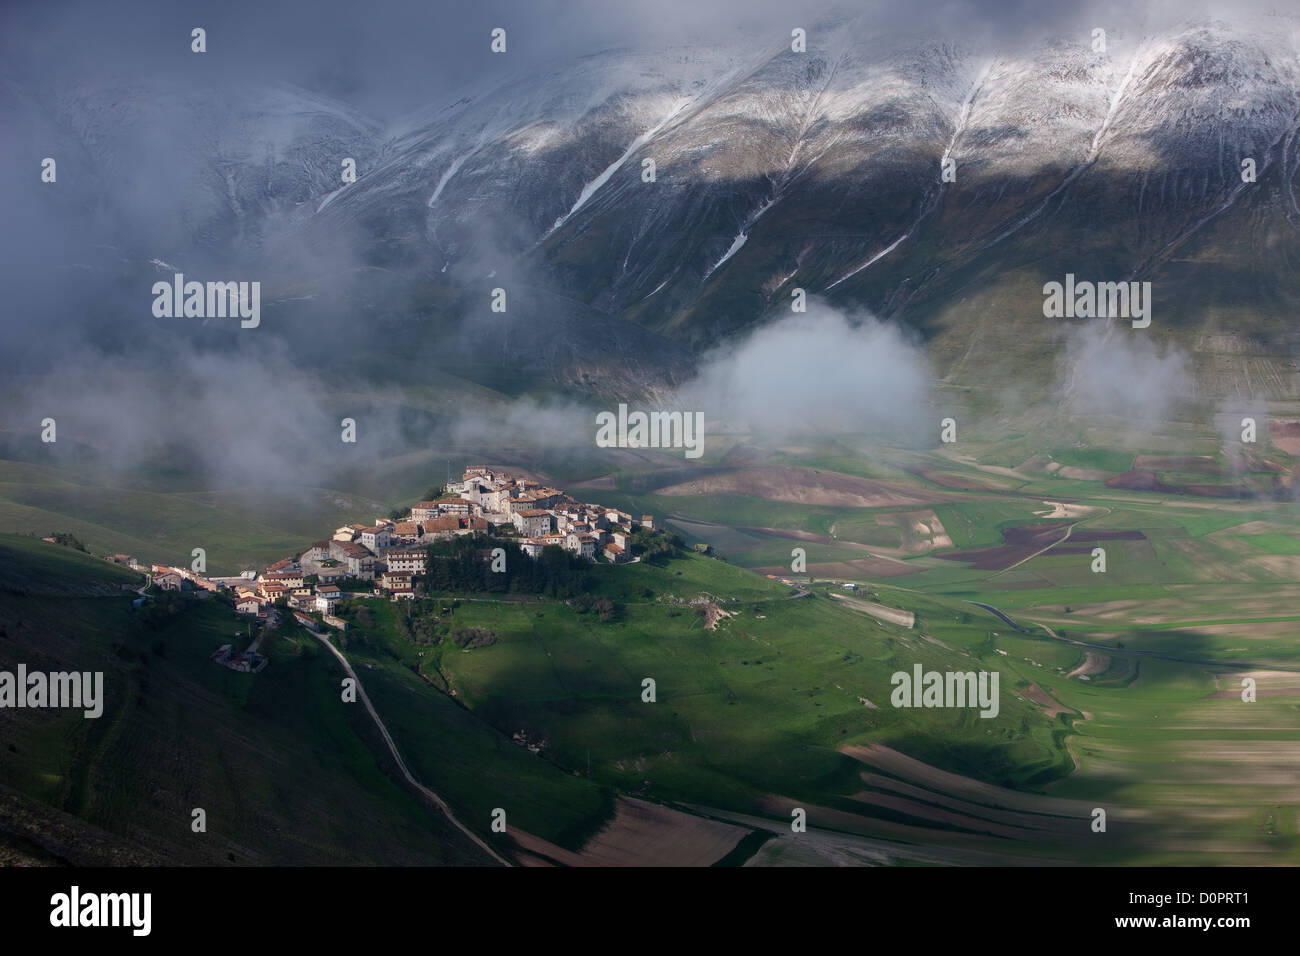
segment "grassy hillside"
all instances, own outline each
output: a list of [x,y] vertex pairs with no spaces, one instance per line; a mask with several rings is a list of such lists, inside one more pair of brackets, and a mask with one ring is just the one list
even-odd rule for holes
[[0,590],[21,594],[74,596],[121,595],[124,586],[135,587],[145,582],[142,575],[123,566],[110,563],[75,549],[20,535],[0,534]]
[[[1008,658],[985,613],[961,603],[881,588],[880,600],[918,613],[918,627],[908,629],[855,612],[828,595],[792,599],[784,587],[736,601],[725,597],[728,583],[742,571],[708,558],[688,555],[661,569],[643,567],[637,584],[653,593],[623,604],[616,620],[605,623],[562,602],[532,598],[442,598],[409,606],[374,600],[357,601],[343,611],[353,623],[345,643],[381,711],[392,714],[396,739],[471,818],[485,818],[491,807],[504,806],[525,830],[576,848],[600,811],[577,791],[544,790],[476,772],[466,752],[428,734],[428,719],[445,710],[443,690],[492,727],[542,745],[537,757],[515,745],[515,752],[536,767],[553,766],[584,785],[589,759],[592,782],[614,791],[765,820],[778,831],[782,801],[810,808],[810,820],[838,834],[868,834],[1020,859],[1140,860],[1149,858],[1153,844],[1132,835],[1088,845],[1085,808],[1044,795],[1076,766],[1068,745],[1075,709],[1053,717],[1035,697],[1046,680],[1037,667],[1080,654],[1034,646],[1034,664]],[[895,750],[996,792],[1038,794],[1000,846],[974,818],[949,822],[939,810],[953,798],[931,782],[900,804],[887,794],[904,782],[867,781],[855,747]],[[999,670],[1003,679],[1000,714],[988,720],[969,710],[891,708],[891,674],[918,663],[928,670]],[[731,614],[710,630],[689,601],[703,591],[723,597],[718,607]],[[487,646],[461,646],[452,637],[469,629],[492,636]],[[1167,697],[1190,704],[1196,680]],[[641,699],[646,676],[656,680],[656,702]],[[999,813],[986,804],[975,816]]]
[[[23,849],[28,859],[109,862],[124,844],[134,862],[274,864],[379,864],[480,863],[483,856],[439,816],[391,779],[372,725],[356,707],[340,703],[337,666],[305,633],[288,628],[262,647],[272,663],[258,675],[238,674],[207,660],[210,653],[245,629],[216,601],[193,602],[157,627],[146,626],[127,598],[27,596],[0,591],[0,669],[12,671],[20,661],[31,670],[103,671],[106,702],[102,718],[86,720],[79,711],[15,709],[0,710],[0,771],[8,807],[0,818],[5,844]],[[116,588],[121,570],[100,561],[90,565],[50,545],[26,547],[6,537],[0,571],[6,581],[79,573],[78,589]],[[189,827],[194,807],[207,811],[207,833],[193,833]],[[86,850],[85,829],[105,847],[99,854]]]

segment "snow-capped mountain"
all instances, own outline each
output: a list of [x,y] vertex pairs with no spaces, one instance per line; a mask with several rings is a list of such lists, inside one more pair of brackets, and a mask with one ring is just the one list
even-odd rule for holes
[[[1050,347],[1060,332],[1042,321],[1041,284],[1070,272],[1102,280],[1150,279],[1156,288],[1157,335],[1180,335],[1208,354],[1235,329],[1284,364],[1294,346],[1294,321],[1246,321],[1295,307],[1300,154],[1300,61],[1295,20],[1276,17],[1248,23],[1196,22],[1157,34],[1108,37],[1103,50],[1088,36],[1055,37],[1023,50],[976,50],[946,39],[876,35],[866,22],[842,21],[809,28],[806,52],[794,52],[786,36],[653,51],[610,50],[535,74],[479,82],[448,101],[386,127],[303,90],[255,90],[220,102],[161,89],[105,87],[62,99],[54,114],[107,184],[99,193],[131,211],[154,258],[181,262],[189,244],[209,252],[324,247],[344,236],[355,268],[382,270],[385,293],[359,304],[379,324],[424,321],[439,336],[485,306],[490,287],[514,284],[510,318],[492,318],[495,348],[548,351],[547,366],[577,368],[602,327],[642,364],[682,362],[683,348],[721,339],[784,312],[795,288],[909,323],[927,339],[940,370],[961,382],[1002,375],[1007,361]],[[1292,372],[1280,365],[1262,375],[1274,393],[1299,396]],[[340,182],[342,158],[356,159],[358,181]],[[318,279],[308,268],[295,281],[305,289]],[[1208,378],[1231,375],[1207,359]]]
[[94,162],[101,196],[149,231],[156,230],[178,245],[191,240],[201,245],[257,248],[270,228],[314,213],[322,196],[339,187],[342,158],[351,157],[362,167],[374,164],[382,149],[381,126],[336,102],[291,88],[239,88],[211,93],[179,90],[163,85],[109,85],[79,91],[55,104],[55,113]]

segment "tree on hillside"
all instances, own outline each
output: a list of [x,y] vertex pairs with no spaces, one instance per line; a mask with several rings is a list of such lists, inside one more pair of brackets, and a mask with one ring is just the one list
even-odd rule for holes
[[84,543],[73,534],[64,532],[57,532],[52,535],[56,544],[70,547],[83,552],[88,552]]
[[603,623],[609,623],[614,621],[618,618],[621,607],[607,597],[603,597],[598,599],[593,603],[592,610],[596,613],[599,620]]
[[[543,594],[560,598],[567,598],[586,589],[592,564],[554,545],[546,546],[537,560],[529,558],[514,541],[479,534],[461,536],[431,545],[426,550],[428,556],[424,587],[426,593],[448,591]],[[503,571],[492,571],[490,556],[493,548],[504,548],[506,559]]]
[[189,605],[177,592],[166,591],[159,594],[155,600],[147,602],[139,609],[135,619],[138,627],[151,631],[159,630],[168,623],[178,614],[187,609]]
[[674,532],[652,532],[638,526],[632,535],[630,541],[634,555],[640,555],[642,560],[654,565],[663,565],[679,550],[684,549],[684,540]]

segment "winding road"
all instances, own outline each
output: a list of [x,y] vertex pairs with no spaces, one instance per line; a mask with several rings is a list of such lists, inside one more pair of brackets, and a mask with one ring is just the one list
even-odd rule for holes
[[[1037,622],[1032,622],[1045,631],[1051,639],[1071,645],[1103,651],[1107,654],[1137,656],[1190,664],[1248,670],[1259,669],[1282,671],[1300,672],[1300,667],[1289,667],[1281,665],[1224,660],[1213,660],[1184,657],[1137,649],[1119,648],[1113,646],[1093,643],[1062,637],[1047,625]],[[989,611],[1017,631],[1028,636],[1033,636],[1033,632],[1018,624],[997,608],[981,602],[966,601],[964,602]]]
[[450,822],[460,830],[483,851],[503,866],[511,866],[510,862],[498,854],[484,841],[456,818],[447,804],[441,797],[418,781],[411,773],[397,749],[393,740],[382,720],[368,697],[360,680],[342,652],[331,643],[326,635],[309,631],[330,651],[343,667],[348,676],[354,680],[361,700],[384,739],[405,780],[438,807]]

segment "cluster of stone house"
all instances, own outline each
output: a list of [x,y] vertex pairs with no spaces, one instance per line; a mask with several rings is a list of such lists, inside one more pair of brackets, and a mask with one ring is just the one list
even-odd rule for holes
[[292,562],[278,571],[263,573],[254,584],[236,586],[235,608],[238,612],[262,617],[272,605],[283,603],[296,613],[320,613],[325,623],[343,630],[346,625],[333,615],[337,604],[347,596],[336,583],[318,580],[313,586],[305,583],[309,573],[297,562]]
[[[545,546],[554,545],[591,560],[602,558],[613,563],[630,561],[630,535],[634,519],[629,513],[599,505],[580,502],[554,488],[485,466],[470,466],[460,481],[449,488],[468,508],[467,514],[471,519],[479,517],[498,528],[510,524],[521,537],[520,546],[530,557],[537,557]],[[637,523],[654,531],[653,516],[643,515]],[[422,501],[421,505],[433,505],[438,503]]]
[[[241,613],[264,617],[269,607],[282,602],[296,612],[319,612],[330,626],[346,626],[332,613],[344,596],[336,581],[352,579],[374,582],[373,595],[388,594],[393,601],[413,599],[415,581],[426,574],[427,545],[459,535],[494,532],[514,536],[525,554],[535,559],[550,544],[594,561],[602,559],[617,564],[631,560],[630,537],[634,521],[630,513],[578,501],[556,489],[481,465],[466,469],[462,481],[449,485],[449,494],[436,500],[418,502],[402,520],[377,519],[370,525],[356,523],[337,528],[330,538],[313,542],[299,557],[279,560],[260,575],[247,570],[238,576],[205,578],[183,569],[153,565],[154,584],[165,589],[210,591],[222,587],[235,591],[235,607]],[[654,531],[653,517],[644,514],[637,523]],[[309,575],[317,578],[313,586],[305,583]]]

